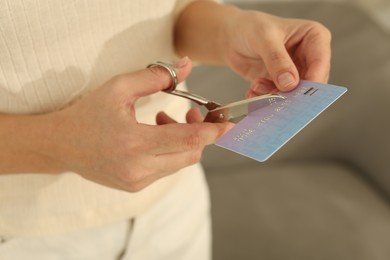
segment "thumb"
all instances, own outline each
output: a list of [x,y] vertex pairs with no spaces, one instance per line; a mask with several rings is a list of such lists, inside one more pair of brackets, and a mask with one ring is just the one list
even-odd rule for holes
[[275,46],[275,42],[273,42],[267,46],[264,46],[262,57],[266,67],[272,79],[279,90],[284,91],[289,91],[296,87],[299,81],[299,74],[295,65],[286,49],[284,45],[280,44]]
[[[164,68],[160,66],[153,66],[130,74],[132,83],[133,96],[137,97],[146,96],[154,93],[160,91],[167,89],[173,84],[173,80],[171,74]],[[173,64],[172,67],[175,70],[178,82],[179,83],[183,81],[187,78],[190,73],[192,69],[192,61],[187,57],[185,57]]]

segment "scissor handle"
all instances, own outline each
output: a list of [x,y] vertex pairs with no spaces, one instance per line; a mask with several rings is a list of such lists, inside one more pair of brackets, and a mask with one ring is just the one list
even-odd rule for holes
[[167,70],[170,74],[172,78],[172,84],[170,88],[163,90],[163,91],[168,93],[174,95],[189,99],[190,100],[196,103],[205,107],[209,110],[212,110],[216,108],[221,106],[221,104],[216,103],[198,95],[193,94],[189,92],[178,90],[176,90],[176,89],[178,82],[177,75],[171,64],[166,63],[164,62],[158,61],[156,62],[148,65],[147,68],[158,66],[162,67]]
[[186,98],[196,103],[205,107],[209,110],[212,110],[216,108],[221,106],[221,104],[211,101],[203,97],[189,92],[179,90],[175,90],[168,93],[185,98]]
[[148,65],[147,68],[158,66],[165,68],[170,74],[172,79],[172,83],[170,87],[162,91],[167,92],[169,93],[175,91],[178,84],[178,82],[177,75],[175,71],[172,67],[172,65],[161,61],[157,61]]

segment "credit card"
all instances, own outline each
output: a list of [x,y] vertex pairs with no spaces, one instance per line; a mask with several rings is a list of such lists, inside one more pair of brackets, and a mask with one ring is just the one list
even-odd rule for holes
[[262,108],[255,110],[249,112],[247,116],[240,121],[230,130],[218,139],[215,144],[219,146],[261,162],[265,161],[285,144],[301,130],[347,91],[345,87],[302,80],[297,88],[289,92],[279,92],[278,94],[286,98],[285,99]]

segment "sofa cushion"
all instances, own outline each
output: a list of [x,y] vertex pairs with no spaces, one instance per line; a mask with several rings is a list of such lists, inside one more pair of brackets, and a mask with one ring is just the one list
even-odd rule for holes
[[287,260],[292,259],[345,259],[364,260],[369,259],[386,260],[390,259],[390,208],[385,200],[350,168],[343,164],[327,161],[298,161],[262,164],[258,163],[247,163],[208,171],[208,179],[211,191],[214,243],[214,260],[259,259]]

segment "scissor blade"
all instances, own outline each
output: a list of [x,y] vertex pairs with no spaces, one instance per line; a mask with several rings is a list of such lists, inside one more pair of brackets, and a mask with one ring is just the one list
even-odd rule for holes
[[236,123],[246,116],[251,112],[256,110],[273,104],[286,98],[277,94],[268,94],[236,102],[217,108],[208,112],[204,121],[207,122],[225,122],[229,121],[235,123]]

